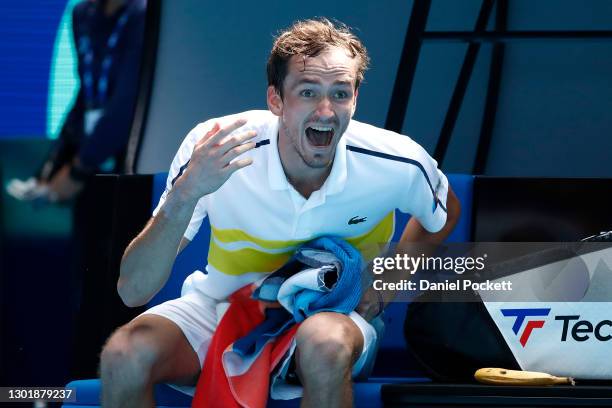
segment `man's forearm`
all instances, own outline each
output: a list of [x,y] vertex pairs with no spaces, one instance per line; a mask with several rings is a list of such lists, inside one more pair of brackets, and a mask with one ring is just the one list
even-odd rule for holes
[[163,286],[169,277],[181,240],[193,213],[197,199],[182,194],[178,184],[168,195],[167,199],[158,213],[145,227],[141,233],[128,245],[121,262],[120,276],[117,285],[118,292],[124,303],[128,306],[133,307],[142,305],[149,301]]

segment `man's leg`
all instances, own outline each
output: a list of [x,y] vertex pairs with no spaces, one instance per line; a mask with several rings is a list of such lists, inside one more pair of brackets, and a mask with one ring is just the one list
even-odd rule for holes
[[296,361],[298,375],[304,387],[302,406],[319,408],[330,407],[352,407],[352,389],[351,378],[353,365],[360,357],[364,343],[364,338],[359,328],[348,316],[337,313],[323,312],[314,315],[304,321],[299,328],[296,335],[297,347]]
[[200,370],[199,358],[179,327],[168,319],[156,315],[146,314],[119,328],[110,338],[102,351],[100,367],[102,383],[102,403],[104,407],[120,408],[125,407],[154,407],[153,384],[164,381],[180,382],[192,385],[196,383]]

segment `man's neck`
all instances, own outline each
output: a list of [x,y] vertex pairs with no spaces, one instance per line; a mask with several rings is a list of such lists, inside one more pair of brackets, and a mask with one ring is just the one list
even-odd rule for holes
[[303,160],[295,150],[283,148],[279,137],[278,148],[281,164],[288,182],[304,197],[308,199],[313,192],[319,190],[325,182],[331,171],[333,162],[329,166],[322,168],[314,168],[306,165]]
[[321,170],[320,174],[306,177],[298,172],[292,172],[298,175],[293,175],[287,171],[287,169],[281,158],[281,162],[288,181],[294,188],[298,192],[305,198],[308,199],[313,192],[319,190],[325,182],[331,171],[331,165]]

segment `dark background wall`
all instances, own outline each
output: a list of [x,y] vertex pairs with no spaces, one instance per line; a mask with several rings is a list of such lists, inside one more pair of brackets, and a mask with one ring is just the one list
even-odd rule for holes
[[[158,62],[151,108],[138,172],[166,171],[180,141],[195,124],[209,118],[244,110],[265,108],[265,63],[274,32],[296,19],[317,16],[334,17],[355,28],[371,53],[372,67],[361,90],[356,119],[380,126],[384,124],[412,2],[393,0],[383,2],[353,1],[299,3],[272,1],[266,3],[236,2],[214,3],[187,0],[163,3]],[[612,147],[612,118],[607,114],[612,100],[612,85],[607,76],[612,70],[612,41],[559,41],[516,41],[507,45],[501,84],[499,107],[486,174],[501,176],[527,176],[606,177],[612,175],[612,169],[604,164]],[[467,45],[460,43],[436,43],[426,43],[422,48],[403,131],[432,152],[435,145]],[[509,0],[508,30],[612,30],[612,3],[604,0],[578,2],[567,0]],[[470,172],[475,155],[486,91],[491,44],[484,44],[481,49],[444,165],[448,172]],[[433,0],[427,30],[465,30],[473,28],[481,2],[477,0]]]

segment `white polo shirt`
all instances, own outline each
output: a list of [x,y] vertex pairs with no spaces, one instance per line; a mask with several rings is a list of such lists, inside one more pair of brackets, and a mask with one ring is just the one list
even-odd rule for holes
[[331,171],[323,186],[306,199],[288,182],[281,164],[277,145],[278,131],[278,117],[267,111],[250,111],[211,120],[198,125],[187,135],[174,159],[169,172],[166,190],[153,214],[157,214],[173,184],[188,165],[195,143],[207,133],[217,121],[222,126],[242,117],[249,121],[235,132],[257,130],[256,147],[242,156],[253,158],[253,164],[234,173],[226,183],[215,192],[200,199],[184,236],[191,241],[207,215],[211,225],[211,238],[208,257],[207,274],[197,273],[187,278],[184,290],[198,290],[216,299],[223,299],[239,288],[260,279],[285,263],[299,245],[324,235],[333,235],[343,238],[360,250],[366,259],[377,255],[371,252],[379,244],[388,242],[394,233],[394,212],[395,208],[414,215],[428,231],[437,232],[445,225],[448,180],[437,168],[437,164],[422,147],[406,136],[352,120],[337,147]]

